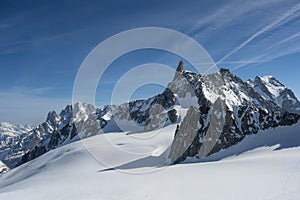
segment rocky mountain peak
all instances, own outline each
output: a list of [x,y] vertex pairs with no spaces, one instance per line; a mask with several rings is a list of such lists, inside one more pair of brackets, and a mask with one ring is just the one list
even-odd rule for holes
[[275,103],[283,109],[288,112],[300,114],[300,103],[299,101],[293,92],[275,78],[276,77],[270,76],[258,76],[251,80],[247,82],[255,91],[257,93],[264,99],[267,101],[271,101]]
[[184,61],[180,60],[178,66],[176,70],[177,72],[182,73],[184,69],[183,66],[183,62]]
[[93,105],[82,102],[79,102],[74,104],[73,113],[73,117],[75,121],[86,120],[89,116],[90,115],[97,112],[96,111],[96,110],[94,106]]
[[70,121],[70,120],[73,116],[73,112],[72,105],[68,105],[65,107],[66,108],[62,110],[59,115],[60,115],[61,123],[64,124],[69,121]]
[[269,83],[278,87],[285,87],[284,85],[277,80],[274,76],[268,75],[266,76],[257,76],[256,79],[260,79],[264,84],[268,84]]
[[[186,86],[187,84],[179,77],[172,83],[173,91],[183,93],[179,96],[185,99],[188,92],[190,91],[185,88],[193,88],[198,104],[196,107],[200,113],[199,122],[195,122],[191,125],[191,117],[196,113],[194,108],[189,110],[179,127],[177,128],[171,150],[168,158],[174,163],[184,160],[188,157],[202,157],[219,151],[237,143],[243,139],[246,135],[254,134],[261,130],[279,126],[295,124],[299,119],[299,102],[291,90],[288,89],[272,76],[257,77],[251,81],[245,82],[227,69],[220,69],[217,73],[202,75],[184,71],[182,75],[188,82],[190,86]],[[195,127],[197,123],[201,125],[191,133],[187,127]]]
[[50,111],[47,116],[46,121],[47,122],[51,123],[49,124],[54,124],[58,122],[59,120],[59,115],[54,111]]
[[219,71],[222,75],[229,74],[231,74],[230,70],[225,68],[221,68]]

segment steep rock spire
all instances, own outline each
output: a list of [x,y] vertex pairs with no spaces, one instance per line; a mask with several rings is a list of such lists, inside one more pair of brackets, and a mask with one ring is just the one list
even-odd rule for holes
[[184,68],[183,67],[183,62],[181,59],[176,70],[176,72],[182,73]]

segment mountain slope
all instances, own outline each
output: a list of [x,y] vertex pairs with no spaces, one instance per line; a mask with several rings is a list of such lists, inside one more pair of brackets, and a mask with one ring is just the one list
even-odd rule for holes
[[[75,142],[56,149],[38,158],[12,170],[0,177],[0,199],[28,199],[32,200],[39,199],[123,199],[194,199],[198,198],[209,199],[250,199],[279,199],[284,200],[297,199],[300,195],[299,189],[300,185],[300,172],[299,157],[300,149],[299,136],[300,124],[289,127],[281,127],[274,130],[261,131],[256,135],[249,136],[240,143],[229,148],[229,155],[224,151],[219,152],[195,163],[190,163],[190,159],[188,163],[169,166],[163,165],[160,159],[153,159],[150,152],[155,152],[159,146],[154,146],[158,141],[162,144],[166,142],[166,146],[171,143],[177,125],[173,125],[163,128],[161,133],[157,134],[160,130],[144,133],[160,137],[156,140],[148,141],[141,140],[133,142],[131,136],[118,133],[111,133],[106,135],[114,144],[118,144],[122,141],[124,149],[130,149],[136,152],[141,152],[141,147],[148,147],[149,153],[126,158],[121,154],[105,153],[102,148],[107,148],[102,135],[100,135],[85,139],[81,142]],[[92,149],[96,152],[102,152],[112,159],[116,165],[106,166],[94,160],[85,147]],[[132,174],[134,172],[150,172],[152,173]],[[143,166],[137,161],[143,159]],[[116,170],[110,170],[113,166]]]

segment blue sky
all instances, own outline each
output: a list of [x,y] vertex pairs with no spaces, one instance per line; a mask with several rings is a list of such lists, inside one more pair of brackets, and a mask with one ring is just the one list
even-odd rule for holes
[[[170,28],[184,33],[198,41],[207,51],[219,67],[229,68],[233,72],[245,80],[260,75],[273,75],[300,96],[300,86],[298,82],[300,71],[300,5],[298,0],[275,0],[271,1],[253,0],[235,0],[213,1],[209,0],[181,1],[79,1],[75,0],[49,1],[10,1],[0,0],[0,121],[9,121],[15,123],[39,124],[44,120],[49,110],[61,110],[66,104],[71,103],[72,90],[75,77],[82,61],[95,46],[107,38],[122,31],[134,28],[151,26]],[[97,104],[102,105],[108,102],[114,84],[123,73],[138,65],[151,62],[163,63],[175,68],[180,58],[175,55],[157,50],[141,50],[124,55],[116,60],[105,74],[97,92]],[[141,88],[134,94],[133,98],[148,97],[162,90],[161,86],[146,86]]]

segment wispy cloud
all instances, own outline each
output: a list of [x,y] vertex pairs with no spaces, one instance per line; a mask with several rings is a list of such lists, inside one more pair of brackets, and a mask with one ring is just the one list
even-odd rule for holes
[[[218,49],[219,54],[221,57],[207,72],[221,64],[239,64],[244,66],[248,64],[264,62],[266,59],[261,60],[259,54],[271,54],[264,51],[271,50],[275,47],[288,44],[286,43],[296,39],[299,37],[299,33],[294,34],[293,27],[288,27],[292,23],[296,23],[300,13],[300,3],[295,1],[286,2],[282,0],[270,1],[231,1],[222,6],[216,7],[214,12],[204,17],[200,18],[197,22],[188,32],[201,42],[206,42],[208,48],[210,48],[215,39],[221,38],[224,36],[232,41],[225,41],[219,40],[214,45],[212,50]],[[280,43],[276,41],[275,35],[279,36]],[[234,61],[228,61],[230,57],[234,59]],[[288,31],[284,32],[282,30],[289,29]],[[282,52],[281,55],[286,54],[286,52]],[[292,53],[295,51],[290,51],[288,52]]]
[[266,50],[272,49],[278,46],[291,41],[299,38],[300,36],[300,32],[298,32],[294,34],[274,44],[270,46],[265,49]]
[[11,92],[13,92],[26,95],[41,95],[45,94],[50,91],[54,89],[55,88],[49,87],[34,87],[34,88],[19,86],[13,86],[8,90]]
[[[214,31],[220,31],[222,28],[230,26],[233,23],[240,19],[244,19],[247,14],[252,13],[258,10],[262,10],[266,9],[272,5],[280,3],[285,3],[285,0],[263,1],[249,1],[241,0],[243,1],[236,0],[234,1],[227,1],[226,4],[222,5],[211,12],[211,14],[205,16],[198,19],[192,28],[189,29],[188,33],[192,33],[196,31],[198,33],[193,36],[197,38],[200,35],[205,35],[210,34]],[[210,29],[210,30],[206,32],[201,29],[198,31],[200,26],[201,27],[206,25],[209,24],[211,25],[206,27]]]
[[239,46],[228,53],[215,64],[217,65],[228,58],[232,55],[239,51],[241,49],[252,41],[259,36],[269,30],[273,27],[284,21],[286,19],[300,10],[300,4],[299,2],[296,6],[290,9],[277,18],[271,23],[265,26],[245,41],[239,45]]
[[[291,46],[287,49],[282,50],[278,51],[267,51],[256,56],[252,58],[252,64],[255,63],[266,63],[278,58],[296,53],[300,52],[300,46],[298,45],[293,45],[295,46]],[[236,66],[232,69],[234,71],[246,66],[251,63],[242,63]]]

